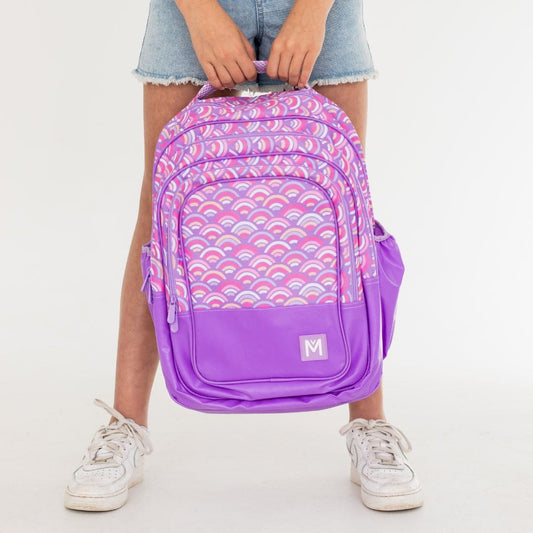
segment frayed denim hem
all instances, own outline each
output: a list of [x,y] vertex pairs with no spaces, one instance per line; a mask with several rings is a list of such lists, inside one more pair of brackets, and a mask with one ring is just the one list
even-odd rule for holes
[[131,71],[131,73],[135,78],[143,83],[149,83],[159,85],[163,85],[167,86],[173,84],[182,84],[191,83],[195,85],[203,86],[207,81],[199,78],[193,77],[182,77],[178,78],[174,76],[162,77],[152,75],[152,74],[143,72],[136,68]]
[[316,85],[318,86],[331,85],[335,85],[345,83],[359,82],[371,79],[376,79],[379,75],[378,71],[374,70],[370,70],[368,71],[355,74],[342,76],[333,78],[322,78],[316,79],[309,81],[309,85],[312,87]]
[[[173,76],[163,77],[155,76],[135,68],[130,73],[141,82],[167,86],[174,84],[182,84],[191,83],[195,85],[202,86],[206,84],[207,80],[194,77],[177,77]],[[377,78],[380,74],[375,70],[371,70],[366,72],[332,78],[320,78],[308,81],[308,85],[312,87],[315,86],[336,85],[344,83],[359,82]],[[287,82],[275,84],[267,84],[259,85],[253,82],[244,82],[241,84],[237,84],[234,88],[235,90],[256,93],[278,92],[292,90],[292,86]]]

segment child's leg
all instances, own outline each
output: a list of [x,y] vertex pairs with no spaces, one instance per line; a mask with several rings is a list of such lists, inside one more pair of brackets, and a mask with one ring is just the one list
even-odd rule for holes
[[[367,115],[367,81],[362,82],[344,83],[336,85],[315,85],[314,89],[334,102],[344,110],[354,125],[359,135],[364,150],[365,147]],[[382,383],[377,390],[368,397],[356,402],[352,402],[349,406],[349,414],[350,420],[360,417],[368,419],[373,418],[386,420],[383,405],[383,400]]]
[[[194,96],[201,87],[189,83],[183,84],[160,85],[145,83],[143,87],[145,166],[140,198],[138,216],[125,269],[121,294],[120,317],[116,366],[114,407],[126,417],[131,418],[141,425],[147,425],[148,403],[155,374],[159,361],[153,325],[144,293],[140,291],[142,281],[140,258],[142,244],[150,241],[151,227],[151,200],[152,168],[156,142],[159,134],[168,121],[184,107]],[[230,90],[213,92],[211,96],[228,95],[233,94]]]

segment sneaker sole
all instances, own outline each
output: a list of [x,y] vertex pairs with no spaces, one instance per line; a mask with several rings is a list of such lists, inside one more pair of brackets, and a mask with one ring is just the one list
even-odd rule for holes
[[69,509],[84,511],[108,511],[115,510],[121,507],[127,502],[128,496],[128,490],[141,482],[144,478],[140,477],[132,481],[130,485],[121,491],[112,495],[103,497],[91,496],[83,496],[71,494],[66,488],[64,495],[64,506]]
[[389,496],[379,495],[374,494],[366,490],[361,484],[359,474],[357,470],[352,464],[350,479],[355,484],[361,487],[361,498],[365,506],[374,510],[385,511],[389,511],[406,510],[423,506],[423,494],[421,488],[402,494],[397,494]]

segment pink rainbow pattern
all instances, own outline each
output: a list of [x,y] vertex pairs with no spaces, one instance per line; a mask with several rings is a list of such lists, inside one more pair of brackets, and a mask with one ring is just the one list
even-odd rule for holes
[[[374,221],[363,152],[355,129],[344,112],[332,102],[315,91],[300,90],[264,94],[254,97],[226,97],[223,104],[217,99],[193,100],[164,127],[159,136],[155,151],[153,183],[153,212],[150,281],[153,291],[176,295],[178,302],[178,311],[187,311],[189,307],[182,251],[177,240],[179,210],[189,192],[195,197],[194,189],[216,180],[268,176],[294,176],[313,181],[326,188],[334,204],[339,230],[340,297],[343,304],[363,299],[363,280],[377,276],[375,249],[371,233]],[[194,308],[208,305],[200,295],[196,278],[189,272]],[[309,303],[309,299],[297,299],[293,295],[277,300],[277,305],[292,305],[298,303]],[[315,299],[333,290],[331,283],[312,295]],[[234,181],[212,187],[214,191],[234,188]],[[170,284],[167,267],[173,270],[173,288]],[[223,300],[214,298],[212,306],[220,306]],[[184,222],[181,232],[187,234],[188,224]],[[283,182],[293,184],[297,181],[282,178]],[[245,211],[236,211],[245,220]],[[265,301],[254,296],[256,304]],[[252,300],[241,300],[253,306]],[[172,242],[166,242],[169,234]]]
[[[278,165],[252,164],[248,166],[235,166],[199,172],[207,167],[212,168],[212,164],[206,163],[199,166],[191,177],[184,179],[168,200],[169,204],[166,209],[171,212],[170,223],[162,234],[162,245],[164,261],[171,266],[179,274],[173,279],[174,293],[177,298],[180,312],[188,310],[185,269],[182,262],[176,228],[180,227],[179,217],[179,207],[184,204],[186,196],[197,187],[203,184],[225,179],[235,179],[256,178],[273,173],[273,169],[283,167],[286,176],[290,175],[316,182],[327,190],[334,206],[339,230],[339,243],[341,250],[341,263],[340,284],[341,302],[346,303],[362,298],[361,278],[351,263],[352,255],[349,250],[351,230],[347,214],[351,211],[353,220],[353,197],[335,172],[326,165],[323,169],[323,174],[309,173],[305,164],[306,158],[302,156],[292,156],[291,165],[279,156],[274,156]],[[169,292],[170,282],[167,275],[165,290]],[[363,242],[358,248],[364,249],[369,246]],[[230,181],[225,187],[232,186]],[[167,252],[170,245],[170,254]],[[170,241],[167,240],[170,233]]]
[[273,178],[256,180],[238,179],[227,184],[219,182],[201,188],[188,197],[182,212],[182,229],[186,263],[193,306],[195,310],[215,308],[268,307],[312,303],[329,303],[337,300],[337,261],[335,215],[329,201],[321,190],[308,181]]

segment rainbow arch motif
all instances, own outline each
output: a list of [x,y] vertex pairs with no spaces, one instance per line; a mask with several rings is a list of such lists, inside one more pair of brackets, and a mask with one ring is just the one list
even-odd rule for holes
[[[226,183],[218,182],[206,185],[190,195],[182,208],[183,221],[204,221],[203,227],[195,223],[183,226],[182,231],[188,266],[188,278],[192,302],[195,309],[248,307],[265,306],[267,300],[277,305],[293,305],[321,301],[335,301],[337,297],[336,272],[336,236],[333,211],[323,192],[311,183],[278,179],[243,180]],[[213,208],[213,198],[218,198],[220,211],[227,209],[220,201],[224,197],[245,208],[232,218],[221,217],[220,212]],[[228,188],[233,190],[225,196],[220,192]],[[254,209],[245,209],[251,204],[246,200],[253,200]],[[302,198],[310,200],[307,206],[302,203]],[[216,234],[216,241],[207,238]],[[223,247],[226,242],[232,243],[230,247]]]
[[[205,230],[198,235],[220,250],[208,252],[220,262],[235,255],[243,266],[266,251],[253,246],[243,247],[243,242],[256,231],[265,230],[271,233],[274,244],[290,226],[297,225],[325,242],[335,237],[332,221],[337,218],[339,232],[335,246],[335,271],[340,274],[338,294],[324,286],[320,302],[332,297],[344,303],[363,300],[363,280],[378,276],[372,234],[373,214],[362,148],[352,124],[342,110],[320,95],[307,96],[305,92],[296,91],[271,98],[268,94],[250,104],[238,98],[223,106],[215,106],[212,101],[198,101],[186,108],[167,124],[159,136],[154,156],[153,196],[154,206],[153,213],[150,282],[153,291],[177,295],[179,312],[189,310],[189,303],[196,307],[202,298],[193,299],[194,275],[188,272],[186,280],[183,261],[190,262],[199,251],[201,240],[191,241],[197,248],[182,247],[174,232]],[[269,249],[272,265],[261,257],[255,267],[260,274],[287,256],[291,272],[298,269],[320,249],[311,241],[301,251],[303,258],[296,253],[291,242],[281,255],[275,244]],[[301,193],[312,200],[318,189],[302,180],[327,188],[333,206],[323,197],[325,225],[316,220],[313,211],[321,204],[303,206],[295,201]],[[243,177],[280,176],[269,181],[271,203],[264,205],[264,191],[256,203],[248,193],[251,183]],[[249,223],[240,224],[241,231],[230,232],[237,223],[248,220],[252,212],[261,224],[254,222],[258,229],[248,234]],[[306,302],[296,297],[276,301],[276,305],[295,305]],[[235,180],[213,190],[213,194],[204,196],[209,186],[227,180]],[[182,227],[178,225],[178,213],[182,206],[189,208],[190,219],[183,212]],[[240,307],[234,300],[218,302],[219,306]],[[315,259],[323,261],[332,258],[323,250]],[[235,275],[240,268],[224,269],[224,276]],[[260,307],[270,305],[263,299],[251,304]],[[348,181],[327,162],[335,162]],[[295,153],[283,153],[289,146],[295,149]],[[283,199],[287,200],[283,210],[278,210]],[[206,223],[198,216],[210,216]],[[180,177],[168,179],[178,172]],[[279,220],[286,220],[285,228]]]

